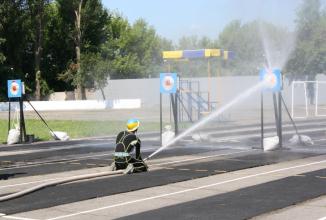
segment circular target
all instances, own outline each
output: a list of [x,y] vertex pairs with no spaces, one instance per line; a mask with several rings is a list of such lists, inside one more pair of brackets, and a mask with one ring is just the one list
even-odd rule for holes
[[13,81],[11,84],[10,91],[12,95],[17,95],[19,92],[19,88],[20,90],[19,84],[17,82]]
[[275,87],[277,84],[277,78],[275,74],[271,71],[269,71],[265,74],[264,79],[265,83],[266,81],[266,86],[271,89]]
[[175,82],[172,76],[165,76],[162,82],[163,83],[162,87],[167,91],[171,90],[174,86]]

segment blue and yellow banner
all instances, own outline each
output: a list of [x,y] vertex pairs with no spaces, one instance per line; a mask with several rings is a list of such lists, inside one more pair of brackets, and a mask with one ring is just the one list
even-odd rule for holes
[[232,58],[234,54],[230,51],[224,51],[220,49],[200,49],[198,50],[185,50],[167,51],[163,51],[163,59],[189,59],[204,58],[215,57],[219,57],[223,56],[224,60]]

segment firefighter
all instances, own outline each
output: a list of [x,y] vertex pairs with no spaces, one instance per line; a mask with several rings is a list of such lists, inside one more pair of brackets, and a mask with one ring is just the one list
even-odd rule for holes
[[127,130],[121,132],[117,135],[116,142],[116,146],[114,156],[114,162],[111,166],[111,170],[118,170],[125,169],[127,173],[131,173],[144,172],[148,170],[148,167],[142,159],[140,150],[141,146],[141,142],[139,138],[138,138],[136,134],[140,125],[140,121],[137,119],[130,119],[127,123]]

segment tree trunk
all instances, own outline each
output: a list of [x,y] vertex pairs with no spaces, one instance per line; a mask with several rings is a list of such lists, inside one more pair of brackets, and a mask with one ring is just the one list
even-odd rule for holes
[[106,100],[105,94],[103,88],[102,87],[98,88],[100,89],[103,100]]
[[[75,12],[76,19],[75,21],[76,35],[75,40],[76,46],[75,51],[76,49],[76,56],[77,74],[80,79],[80,61],[81,61],[80,57],[81,53],[80,51],[81,43],[81,9],[83,1],[84,0],[80,0],[78,7],[78,8]],[[86,94],[85,89],[83,85],[81,78],[77,83],[77,99],[80,100],[85,100],[86,98]]]
[[43,28],[43,19],[44,1],[42,0],[38,2],[37,9],[37,20],[35,48],[35,53],[34,51],[35,57],[35,65],[34,69],[35,75],[35,98],[38,102],[41,98],[41,83],[40,85],[41,77],[40,62],[42,54]]

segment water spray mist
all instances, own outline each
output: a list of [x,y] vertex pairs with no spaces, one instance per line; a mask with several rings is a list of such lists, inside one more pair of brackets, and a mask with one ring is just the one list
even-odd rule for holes
[[145,160],[147,160],[160,152],[175,143],[183,138],[210,121],[216,118],[234,105],[245,99],[250,96],[250,95],[263,88],[264,87],[270,87],[274,82],[270,77],[266,77],[265,79],[254,86],[245,91],[224,106],[217,110],[213,112],[209,115],[198,122],[171,140],[166,144],[162,146],[157,150],[147,157]]

